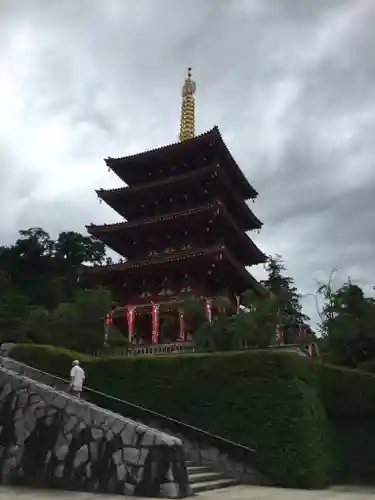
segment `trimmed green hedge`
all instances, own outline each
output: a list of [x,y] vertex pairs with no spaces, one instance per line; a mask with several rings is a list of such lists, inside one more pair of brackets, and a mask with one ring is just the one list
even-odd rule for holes
[[[83,360],[89,386],[104,392],[132,402],[255,449],[256,453],[234,458],[247,459],[261,471],[280,485],[288,487],[317,488],[327,486],[331,477],[331,465],[329,437],[324,409],[318,396],[312,364],[294,354],[260,351],[246,353],[231,353],[122,358],[87,358]],[[67,377],[72,359],[80,357],[75,352],[70,355],[65,351],[37,346],[18,346],[11,352],[14,358],[60,376]],[[145,415],[111,400],[96,398],[97,403],[128,416],[142,419],[147,422]],[[233,449],[224,445],[223,451],[235,453]],[[170,428],[170,423],[160,422],[162,426]],[[206,439],[197,434],[195,439]],[[187,429],[178,429],[183,433]]]
[[[263,351],[126,358],[92,358],[68,351],[42,346],[16,346],[12,352],[14,358],[41,369],[67,378],[73,358],[82,359],[90,387],[132,402],[253,448],[257,451],[249,459],[265,474],[282,486],[311,488],[322,487],[332,482],[375,483],[375,375],[363,371],[347,369],[312,361],[291,353]],[[108,399],[97,398],[95,402],[131,417],[146,420],[145,415]],[[161,420],[160,425],[171,427]],[[232,453],[232,449],[223,450]]]
[[86,364],[88,361],[96,359],[90,356],[71,350],[47,345],[27,344],[17,344],[12,349],[10,356],[17,360],[46,372],[59,376],[65,379],[69,379],[72,361],[78,359],[82,364]]
[[359,367],[360,369],[368,372],[375,373],[375,360],[371,360],[360,364]]
[[364,483],[375,484],[375,375],[359,370],[349,369],[316,363],[316,368],[320,389],[321,399],[324,405],[334,442],[336,465],[336,481],[350,483]]

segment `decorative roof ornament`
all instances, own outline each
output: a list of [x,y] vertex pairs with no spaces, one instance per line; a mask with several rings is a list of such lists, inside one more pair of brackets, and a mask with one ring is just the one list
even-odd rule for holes
[[181,142],[193,138],[195,135],[195,99],[194,95],[196,91],[196,85],[195,81],[191,77],[191,68],[188,68],[188,74],[183,86],[182,91],[181,119],[180,126],[180,133],[179,138]]

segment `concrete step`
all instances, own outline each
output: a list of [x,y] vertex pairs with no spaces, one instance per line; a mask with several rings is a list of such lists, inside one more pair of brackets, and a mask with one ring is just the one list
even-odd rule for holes
[[208,466],[200,465],[193,461],[187,461],[186,463],[190,486],[191,488],[192,494],[234,486],[238,485],[239,483],[237,479],[225,477],[222,473],[214,471]]
[[238,485],[238,481],[234,479],[229,479],[223,478],[221,479],[208,481],[195,483],[191,483],[191,488],[192,494],[194,494],[205,491],[209,491],[219,489],[225,488]]
[[187,466],[187,470],[189,475],[192,474],[211,471],[210,467],[198,465],[193,465],[195,466]]
[[219,473],[212,471],[204,471],[206,472],[202,472],[191,474],[189,474],[189,480],[190,484],[201,483],[223,479],[223,475]]

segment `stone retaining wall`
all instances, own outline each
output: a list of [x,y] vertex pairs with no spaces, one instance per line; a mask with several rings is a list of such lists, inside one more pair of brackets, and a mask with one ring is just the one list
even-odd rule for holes
[[0,482],[4,484],[23,484],[32,486],[155,497],[181,498],[188,496],[190,492],[183,448],[181,440],[72,397],[33,380],[19,375],[2,367],[0,371]]

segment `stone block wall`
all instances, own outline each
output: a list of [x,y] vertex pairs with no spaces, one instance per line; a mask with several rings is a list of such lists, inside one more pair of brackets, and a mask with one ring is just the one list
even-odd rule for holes
[[183,447],[180,439],[125,418],[80,400],[2,367],[0,371],[0,482],[4,484],[23,484],[38,487],[54,488],[155,497],[183,498],[189,495],[190,491]]

